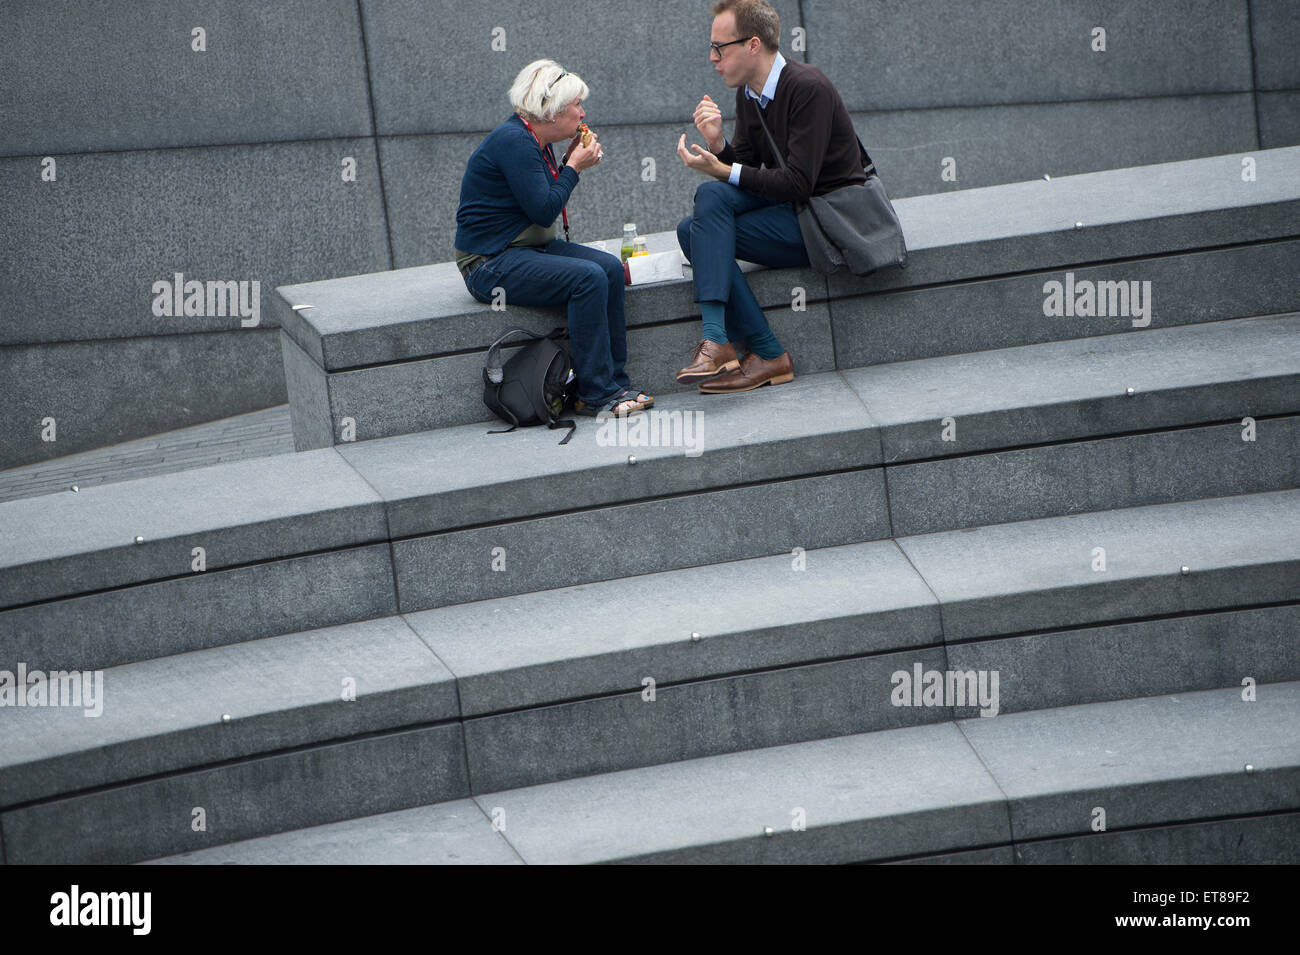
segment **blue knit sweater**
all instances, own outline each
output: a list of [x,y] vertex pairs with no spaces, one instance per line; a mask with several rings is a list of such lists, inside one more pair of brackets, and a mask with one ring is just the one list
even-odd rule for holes
[[[537,141],[517,115],[512,116],[487,135],[470,157],[462,180],[454,245],[458,251],[488,255],[500,254],[530,223],[547,228],[555,221],[579,180],[578,173],[570,166],[561,167],[558,179],[552,177]],[[556,155],[548,143],[547,149],[553,163]]]

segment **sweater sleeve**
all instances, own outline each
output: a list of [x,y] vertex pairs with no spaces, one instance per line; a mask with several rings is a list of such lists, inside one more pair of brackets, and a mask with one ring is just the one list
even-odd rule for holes
[[562,166],[558,178],[553,178],[535,141],[529,136],[527,141],[520,140],[517,148],[512,142],[510,150],[497,158],[498,164],[511,191],[520,208],[532,223],[545,227],[551,225],[564,207],[579,179],[578,173],[570,166]]
[[755,161],[755,156],[751,145],[748,140],[743,119],[744,94],[743,87],[737,91],[736,104],[736,120],[732,139],[725,141],[723,150],[716,155],[719,160],[727,164],[738,163],[745,165],[752,165]]
[[759,169],[747,163],[742,167],[740,178],[740,188],[780,202],[807,203],[821,171],[829,144],[834,103],[834,90],[822,83],[801,85],[792,89],[788,126],[788,142],[785,168]]

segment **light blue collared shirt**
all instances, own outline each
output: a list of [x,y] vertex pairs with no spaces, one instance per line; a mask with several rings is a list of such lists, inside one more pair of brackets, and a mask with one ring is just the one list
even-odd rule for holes
[[[774,97],[779,77],[786,63],[785,57],[778,51],[766,81],[760,94],[754,94],[747,84],[743,90],[749,99],[756,100],[759,107],[764,110]],[[735,186],[739,186],[741,164],[733,162],[728,181]]]

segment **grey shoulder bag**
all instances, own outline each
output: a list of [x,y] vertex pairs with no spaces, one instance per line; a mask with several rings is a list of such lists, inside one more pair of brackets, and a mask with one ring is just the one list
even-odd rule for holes
[[[871,171],[865,183],[846,186],[822,196],[810,197],[808,205],[796,209],[800,229],[812,267],[821,274],[830,274],[846,268],[857,275],[867,275],[884,266],[893,265],[906,268],[907,251],[900,223],[878,175]],[[786,163],[763,117],[763,109],[756,109],[771,148],[782,168],[786,168]],[[860,150],[866,152],[858,139]]]

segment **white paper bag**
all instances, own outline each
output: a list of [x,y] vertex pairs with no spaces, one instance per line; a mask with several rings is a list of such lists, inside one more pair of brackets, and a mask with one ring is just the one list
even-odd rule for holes
[[638,285],[683,278],[682,257],[680,251],[674,251],[629,257],[627,264],[631,285]]

